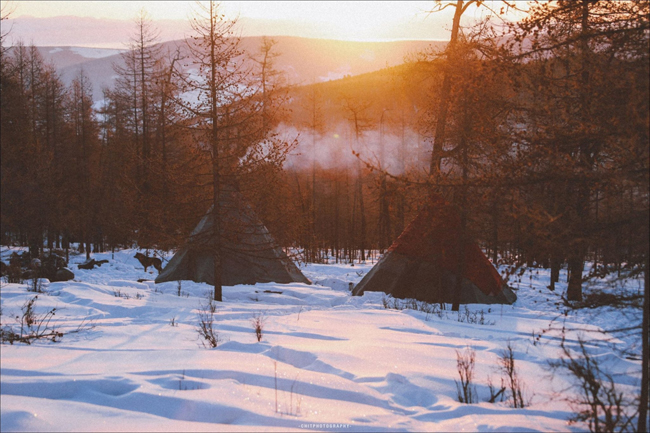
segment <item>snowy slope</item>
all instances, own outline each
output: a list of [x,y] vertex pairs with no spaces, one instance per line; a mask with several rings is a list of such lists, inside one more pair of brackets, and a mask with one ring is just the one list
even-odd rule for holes
[[71,51],[85,58],[90,59],[94,59],[107,57],[122,53],[126,51],[125,49],[97,48],[83,47],[68,47],[70,51]]
[[[212,286],[183,281],[179,297],[177,283],[136,282],[143,278],[153,279],[133,257],[135,250],[95,255],[96,259],[109,259],[109,263],[89,271],[75,269],[75,281],[47,284],[47,295],[38,295],[38,312],[57,307],[56,324],[63,330],[75,329],[83,320],[93,320],[94,330],[66,336],[59,343],[41,342],[1,346],[1,431],[185,431],[316,430],[345,431],[584,431],[585,425],[567,425],[571,410],[556,393],[567,385],[563,378],[551,379],[546,360],[559,357],[559,334],[549,331],[534,345],[533,332],[548,328],[551,321],[577,329],[612,372],[624,393],[636,392],[640,362],[623,358],[607,344],[598,344],[604,337],[595,331],[617,320],[617,311],[604,312],[596,318],[588,314],[564,316],[556,294],[545,289],[547,277],[542,270],[523,275],[515,306],[470,306],[471,311],[483,310],[487,325],[458,322],[458,315],[447,310],[438,316],[411,310],[385,309],[379,292],[351,298],[347,284],[357,283],[372,265],[307,265],[303,271],[315,284],[264,284],[224,287],[224,302],[218,305],[214,322],[221,341],[216,349],[204,349],[196,335],[197,310]],[[515,349],[516,365],[532,404],[525,409],[514,409],[506,402],[488,403],[487,376],[498,382],[497,358],[509,340]],[[475,348],[477,361],[475,377],[480,403],[465,405],[456,400],[456,352],[469,346]],[[31,294],[26,285],[2,283],[2,324],[9,324]],[[262,342],[257,343],[250,319],[261,313],[266,317]],[[568,346],[575,347],[577,332],[568,332]],[[70,262],[79,264],[84,257],[76,256]]]
[[91,60],[104,58],[117,55],[125,51],[124,49],[100,48],[78,47],[72,47],[68,46],[62,47],[47,46],[43,47],[38,47],[38,51],[46,62],[53,64],[58,71],[70,66],[82,64]]

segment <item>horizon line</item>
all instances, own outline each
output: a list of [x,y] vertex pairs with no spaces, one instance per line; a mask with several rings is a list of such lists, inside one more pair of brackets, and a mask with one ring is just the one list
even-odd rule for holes
[[[260,38],[264,37],[273,38],[277,37],[284,38],[295,38],[316,40],[342,42],[363,43],[380,43],[403,42],[449,42],[448,40],[440,39],[428,39],[398,38],[392,39],[388,38],[368,39],[339,39],[327,37],[317,37],[290,35],[245,35],[240,37],[241,39],[246,38]],[[81,48],[110,49],[126,51],[129,49],[127,48],[121,47],[92,44],[86,45],[65,44],[57,45],[38,45],[34,44],[35,47],[46,48]],[[157,45],[176,41],[183,41],[188,38],[182,38],[180,39],[171,39],[158,42]],[[15,47],[18,41],[10,41],[13,43],[6,48]]]

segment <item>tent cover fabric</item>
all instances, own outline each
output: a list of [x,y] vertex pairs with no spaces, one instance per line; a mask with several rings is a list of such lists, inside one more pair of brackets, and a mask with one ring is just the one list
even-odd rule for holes
[[410,224],[390,247],[384,255],[353,290],[353,295],[359,296],[368,291],[377,291],[389,294],[396,298],[411,298],[432,303],[454,303],[456,285],[456,276],[459,270],[459,251],[464,259],[463,279],[461,283],[460,304],[472,303],[493,304],[493,303],[512,304],[516,299],[514,292],[505,284],[497,271],[475,242],[467,241],[461,246],[459,241],[460,219],[455,209],[440,197],[432,197],[427,205]]
[[[311,283],[278,245],[237,188],[225,186],[220,193],[222,285],[229,286],[240,284],[251,284],[268,282],[283,283],[299,282],[309,284]],[[185,245],[176,253],[156,279],[156,283],[181,280],[191,280],[214,285],[214,266],[213,241],[214,229],[213,208],[211,208],[194,229]]]

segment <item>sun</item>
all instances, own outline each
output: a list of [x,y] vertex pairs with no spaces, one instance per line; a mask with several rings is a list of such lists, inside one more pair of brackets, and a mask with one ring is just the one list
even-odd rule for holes
[[226,11],[232,16],[237,15],[248,18],[270,20],[276,21],[278,26],[301,25],[311,29],[314,37],[325,37],[344,40],[380,40],[385,39],[390,30],[397,26],[406,24],[419,14],[424,19],[423,11],[430,7],[430,2],[398,2],[394,1],[380,2],[369,2],[329,1],[323,2],[311,1],[293,2],[277,1],[275,2],[228,2],[223,4]]

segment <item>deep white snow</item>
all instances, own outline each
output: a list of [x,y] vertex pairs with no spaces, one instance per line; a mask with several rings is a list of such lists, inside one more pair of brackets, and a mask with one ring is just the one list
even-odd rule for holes
[[[217,305],[214,325],[221,341],[216,349],[204,349],[196,331],[198,309],[213,287],[184,280],[179,297],[177,283],[136,282],[140,278],[155,279],[155,268],[146,274],[130,249],[119,252],[93,255],[97,259],[109,259],[109,263],[89,271],[76,269],[85,257],[73,255],[70,266],[76,274],[74,281],[45,284],[47,293],[38,295],[37,313],[56,307],[55,325],[62,331],[74,329],[85,321],[94,325],[92,330],[64,336],[60,342],[1,345],[1,431],[249,431],[253,430],[404,431],[582,431],[586,426],[566,423],[572,412],[563,399],[567,379],[550,373],[546,362],[559,356],[560,328],[567,326],[567,344],[574,348],[579,334],[614,376],[620,390],[631,395],[638,390],[640,362],[621,355],[620,348],[634,349],[634,336],[613,340],[597,331],[633,320],[615,309],[565,313],[559,297],[564,286],[549,292],[547,270],[532,270],[513,283],[519,298],[514,306],[470,305],[470,312],[483,310],[486,325],[459,322],[457,314],[446,310],[440,316],[411,310],[384,309],[380,292],[352,298],[348,283],[357,283],[372,265],[307,265],[302,270],[315,284],[264,284],[224,287],[224,302]],[[498,385],[497,358],[509,340],[515,349],[517,370],[525,385],[525,395],[532,403],[525,409],[513,409],[508,402],[488,403],[487,376]],[[476,349],[475,383],[480,403],[467,405],[457,402],[456,350]],[[14,324],[23,304],[36,294],[28,292],[29,284],[1,284],[2,325]],[[250,320],[261,313],[265,318],[262,342],[257,342]],[[549,328],[535,345],[533,334]],[[2,256],[5,261],[11,250],[3,246]]]

